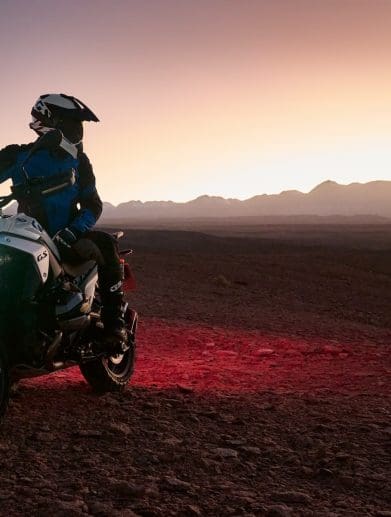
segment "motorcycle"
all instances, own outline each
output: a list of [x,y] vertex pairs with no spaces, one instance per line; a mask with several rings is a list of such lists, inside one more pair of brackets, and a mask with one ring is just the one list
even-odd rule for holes
[[[13,201],[38,205],[41,198],[58,192],[75,182],[75,174],[73,170],[46,178],[29,178],[25,166],[28,160],[38,149],[57,145],[61,136],[57,131],[52,131],[39,138],[20,167],[24,181],[11,187],[11,194],[0,197],[0,419],[4,416],[8,405],[11,385],[22,379],[49,374],[59,370],[78,365],[82,374],[93,390],[100,393],[123,390],[128,383],[134,371],[136,348],[137,313],[124,302],[122,306],[122,314],[126,324],[127,338],[121,345],[121,352],[111,356],[105,351],[104,330],[101,318],[101,303],[98,281],[98,269],[99,251],[93,244],[84,261],[77,263],[67,263],[63,261],[54,242],[37,220],[22,213],[14,215],[2,215],[2,209]],[[120,250],[124,290],[134,288],[134,279],[129,265],[123,257],[131,254],[132,250]],[[112,236],[117,239],[123,236],[123,232],[118,232]]]

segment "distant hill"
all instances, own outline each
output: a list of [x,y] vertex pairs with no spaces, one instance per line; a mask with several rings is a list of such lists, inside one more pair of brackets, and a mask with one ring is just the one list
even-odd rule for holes
[[227,199],[220,197],[204,195],[185,203],[178,203],[171,201],[151,201],[147,202],[133,201],[122,203],[116,207],[109,203],[104,203],[103,221],[114,220],[142,219],[211,218],[226,218],[250,216],[309,216],[313,215],[322,216],[376,216],[382,218],[391,218],[391,181],[373,181],[365,184],[355,183],[347,185],[342,185],[332,181],[325,181],[306,194],[296,190],[285,191],[275,195],[258,195],[243,201],[236,199]]
[[[291,223],[302,224],[313,222],[317,224],[374,224],[389,223],[391,216],[391,181],[373,181],[365,184],[353,183],[345,186],[329,180],[317,186],[308,193],[292,190],[273,195],[258,195],[243,201],[236,199],[204,195],[185,203],[178,203],[171,201],[129,201],[116,206],[106,201],[100,223],[147,221],[156,223],[160,221],[182,221],[186,219],[221,219],[225,220],[243,218],[243,222],[262,224],[287,224]],[[16,212],[16,204],[14,203],[3,211],[9,214]]]

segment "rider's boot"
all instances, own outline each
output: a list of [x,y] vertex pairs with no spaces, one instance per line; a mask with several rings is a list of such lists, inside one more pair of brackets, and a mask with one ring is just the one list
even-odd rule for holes
[[104,340],[108,351],[112,353],[119,353],[123,352],[123,345],[126,344],[127,336],[126,327],[122,312],[123,298],[123,293],[120,285],[119,290],[113,291],[112,290],[114,286],[102,293],[102,320],[104,327]]

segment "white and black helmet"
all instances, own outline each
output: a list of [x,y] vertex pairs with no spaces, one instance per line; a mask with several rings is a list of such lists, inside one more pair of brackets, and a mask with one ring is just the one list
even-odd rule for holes
[[31,109],[32,121],[29,125],[39,136],[53,129],[59,129],[65,137],[61,145],[64,149],[68,146],[67,151],[74,155],[77,153],[75,146],[80,145],[83,137],[83,121],[90,121],[99,122],[99,120],[93,112],[80,100],[72,96],[62,94],[49,94],[41,95]]
[[80,121],[90,121],[99,122],[99,120],[93,112],[81,101],[75,97],[63,94],[46,94],[40,96],[34,105],[31,112],[32,116],[41,121],[48,127],[54,127],[58,120],[58,119],[71,118]]

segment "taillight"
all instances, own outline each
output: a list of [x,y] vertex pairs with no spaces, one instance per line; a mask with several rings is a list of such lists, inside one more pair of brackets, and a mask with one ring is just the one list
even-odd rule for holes
[[136,281],[129,264],[123,259],[120,259],[121,266],[122,272],[123,286],[123,290],[126,291],[132,290],[136,289]]

